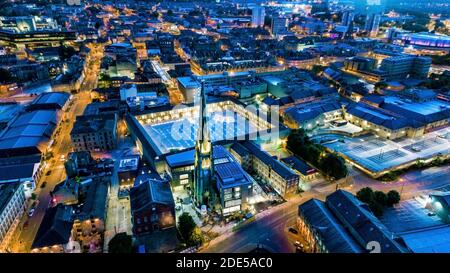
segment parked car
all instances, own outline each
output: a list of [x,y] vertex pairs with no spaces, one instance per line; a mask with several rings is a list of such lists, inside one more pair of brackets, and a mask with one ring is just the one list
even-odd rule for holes
[[35,211],[35,208],[31,208],[28,214],[29,217],[32,217]]

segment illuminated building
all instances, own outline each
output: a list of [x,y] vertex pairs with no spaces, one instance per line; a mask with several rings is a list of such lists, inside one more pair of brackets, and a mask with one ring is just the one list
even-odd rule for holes
[[272,18],[271,27],[271,31],[272,35],[276,36],[286,34],[288,26],[288,19],[284,17],[274,17]]
[[193,189],[193,195],[194,201],[197,206],[209,204],[210,199],[213,174],[214,168],[212,158],[212,147],[209,129],[207,125],[206,98],[204,87],[204,83],[203,82],[200,90],[199,111],[199,127],[197,131],[197,138],[195,146],[194,176]]
[[264,24],[265,12],[265,8],[263,7],[256,7],[252,9],[252,26],[255,27],[262,27]]
[[21,183],[9,183],[5,184],[0,184],[0,253],[5,251],[6,247],[12,238],[12,235],[14,231],[19,224],[21,216],[22,216],[26,206],[26,200],[24,192],[24,185]]
[[53,19],[43,17],[0,17],[0,42],[15,46],[19,48],[23,48],[31,44],[35,46],[40,45],[48,45],[57,46],[65,42],[76,40],[76,33],[73,31],[62,30]]
[[381,14],[377,13],[371,13],[367,15],[364,30],[367,32],[369,37],[376,37],[378,33],[380,21],[381,19]]

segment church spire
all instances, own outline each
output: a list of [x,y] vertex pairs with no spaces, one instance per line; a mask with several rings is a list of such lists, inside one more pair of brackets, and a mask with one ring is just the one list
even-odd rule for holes
[[211,190],[211,184],[213,174],[212,146],[207,120],[207,113],[206,109],[207,105],[206,100],[206,96],[204,88],[204,82],[202,82],[201,86],[199,102],[199,127],[197,133],[197,138],[195,148],[194,175],[193,190],[194,188],[194,201],[197,206],[206,205],[209,201]]

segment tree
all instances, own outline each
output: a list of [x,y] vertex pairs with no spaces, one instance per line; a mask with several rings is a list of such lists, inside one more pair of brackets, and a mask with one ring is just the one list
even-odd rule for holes
[[134,253],[133,249],[132,236],[127,234],[124,232],[116,234],[113,238],[112,238],[108,244],[108,252],[111,253]]
[[305,129],[300,129],[296,130],[293,130],[288,137],[287,141],[287,145],[288,149],[292,151],[293,153],[297,154],[302,157],[305,154],[303,150],[306,146],[310,144],[310,142],[309,138],[304,130]]
[[373,203],[369,204],[369,207],[373,214],[377,217],[378,217],[382,216],[383,212],[383,207],[380,203],[376,202],[371,202]]
[[8,83],[12,81],[13,81],[13,77],[11,73],[6,69],[2,68],[0,68],[0,83]]
[[395,204],[397,204],[399,203],[401,198],[399,193],[397,192],[398,191],[392,190],[387,193],[387,206],[391,207]]
[[170,8],[167,12],[168,17],[169,16],[173,16],[174,14],[174,13]]
[[381,93],[381,90],[387,88],[388,86],[389,85],[385,82],[377,82],[374,86],[374,91],[377,93]]
[[303,152],[302,157],[306,160],[311,162],[313,164],[318,166],[320,155],[322,153],[322,149],[317,145],[308,145],[302,150]]
[[184,212],[180,217],[179,215],[178,224],[178,229],[184,241],[189,241],[192,233],[196,227],[196,225],[192,217],[186,212]]
[[380,191],[375,191],[374,194],[374,201],[378,203],[383,207],[387,205],[387,196],[384,192]]
[[325,67],[326,66],[318,65],[313,65],[311,71],[316,75],[323,71],[324,71]]
[[198,246],[203,244],[205,240],[201,230],[199,227],[195,227],[193,231],[191,233],[189,238],[188,245],[194,246]]
[[369,187],[365,187],[358,191],[356,195],[357,199],[358,199],[362,202],[369,204],[369,203],[373,202],[374,197],[374,193],[372,189]]
[[427,32],[428,30],[428,28],[426,26],[419,23],[413,22],[408,22],[404,24],[403,24],[402,28],[405,30],[413,32]]
[[320,166],[323,171],[328,175],[336,179],[337,180],[343,178],[347,175],[348,171],[347,167],[343,158],[338,155],[334,153],[327,153],[319,163]]

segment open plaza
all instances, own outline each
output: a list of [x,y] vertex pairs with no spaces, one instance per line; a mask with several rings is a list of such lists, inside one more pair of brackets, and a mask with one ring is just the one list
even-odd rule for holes
[[[128,123],[132,123],[132,125],[136,131],[135,136],[143,143],[142,148],[144,154],[147,152],[154,157],[188,149],[194,147],[197,135],[197,131],[199,126],[198,119],[198,106],[192,105],[188,107],[175,108],[164,111],[155,112],[128,117]],[[213,143],[224,143],[235,140],[254,140],[259,139],[264,136],[271,136],[279,132],[277,124],[273,124],[269,119],[256,112],[246,108],[238,102],[228,99],[209,103],[207,107],[208,125]]]

